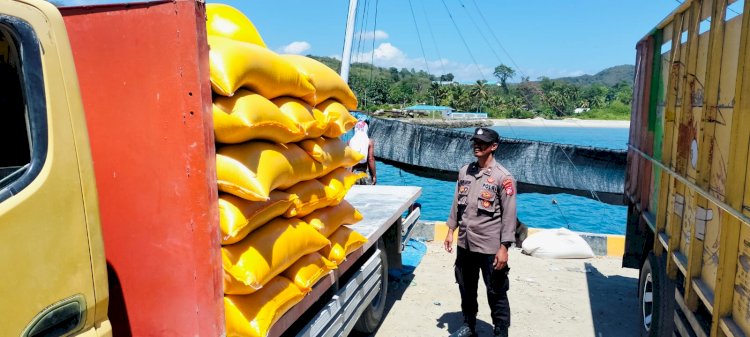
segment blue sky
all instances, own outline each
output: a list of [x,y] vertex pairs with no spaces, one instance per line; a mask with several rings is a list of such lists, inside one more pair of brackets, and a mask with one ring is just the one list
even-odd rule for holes
[[[359,21],[355,25],[354,58],[367,62],[373,60],[376,66],[429,70],[432,74],[453,73],[459,81],[492,80],[493,68],[502,63],[514,68],[517,74],[513,81],[519,81],[522,74],[534,80],[543,75],[552,78],[596,73],[610,66],[635,63],[635,43],[679,5],[678,0],[526,0],[522,1],[492,0],[377,0],[377,17],[375,17],[375,0],[359,0]],[[207,1],[225,3],[240,9],[253,21],[269,48],[281,53],[308,54],[341,58],[348,7],[348,0],[322,0],[314,1],[296,0],[252,1],[228,0],[224,1]]]

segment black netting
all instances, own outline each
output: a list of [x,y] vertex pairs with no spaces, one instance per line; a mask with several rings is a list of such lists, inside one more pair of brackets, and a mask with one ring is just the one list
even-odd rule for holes
[[[568,145],[534,141],[502,138],[495,156],[498,161],[510,171],[518,181],[518,192],[557,193],[566,193],[580,195],[601,200],[608,203],[621,204],[625,172],[626,151]],[[452,181],[456,179],[458,169],[465,164],[475,160],[470,147],[471,133],[423,126],[391,120],[371,118],[369,135],[376,143],[375,154],[378,159],[420,176]]]

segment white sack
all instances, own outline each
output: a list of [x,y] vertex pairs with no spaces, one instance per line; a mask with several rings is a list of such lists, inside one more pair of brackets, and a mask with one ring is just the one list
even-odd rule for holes
[[543,230],[530,236],[523,241],[522,248],[523,253],[536,257],[545,258],[569,259],[580,258],[590,258],[594,257],[594,253],[586,241],[577,234],[565,228]]

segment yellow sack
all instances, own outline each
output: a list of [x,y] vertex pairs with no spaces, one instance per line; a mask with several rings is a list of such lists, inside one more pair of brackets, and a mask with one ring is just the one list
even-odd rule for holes
[[320,254],[326,257],[337,265],[339,265],[345,260],[346,256],[355,251],[366,243],[367,239],[357,232],[347,227],[343,226],[337,229],[329,238],[331,245],[327,246],[320,250]]
[[357,109],[357,99],[355,95],[344,80],[334,70],[322,63],[314,59],[300,55],[280,55],[285,59],[297,67],[298,71],[307,76],[315,88],[315,104],[319,104],[326,100],[331,99],[339,101],[346,107],[351,110]]
[[284,96],[298,97],[312,103],[314,99],[314,88],[305,76],[299,73],[294,66],[274,52],[260,46],[253,44],[217,36],[209,36],[208,41],[210,48],[209,54],[211,83],[214,92],[223,96],[232,96],[241,87],[249,89],[269,99]]
[[314,108],[310,105],[302,100],[290,97],[281,97],[272,100],[273,103],[277,105],[282,112],[296,121],[304,129],[306,134],[305,138],[314,138],[319,137],[325,133],[328,123],[323,112],[318,109]]
[[351,225],[356,223],[363,219],[363,215],[348,202],[344,200],[339,203],[338,205],[316,210],[316,211],[304,217],[303,220],[319,231],[324,236],[328,237],[334,233],[341,225]]
[[349,190],[359,179],[367,176],[367,174],[363,172],[355,173],[344,168],[338,168],[318,179],[322,184],[332,189],[339,191],[339,196],[337,202],[330,204],[335,205],[342,201]]
[[253,23],[241,12],[233,7],[223,4],[206,4],[207,36],[220,36],[257,45],[266,48],[265,44]]
[[359,162],[365,156],[347,145],[341,140],[337,138],[329,138],[317,137],[319,138],[310,139],[299,142],[298,145],[310,155],[314,159],[322,164],[331,170],[342,167],[349,167]]
[[305,131],[296,121],[280,111],[278,107],[269,100],[258,94],[240,88],[233,97],[226,97],[218,96],[213,103],[213,116],[216,141],[223,143],[239,143],[255,139],[263,139],[279,143],[297,142],[305,137]]
[[270,191],[278,188],[285,189],[290,187],[301,181],[313,179],[329,172],[322,164],[312,159],[307,153],[294,143],[284,144],[278,144],[258,141],[220,147],[217,151],[217,174],[219,190],[230,193],[248,200],[259,201],[267,201]]
[[329,241],[310,225],[298,219],[291,219],[277,218],[257,229],[240,242],[222,247],[222,257],[224,272],[224,294],[250,294],[261,288],[271,279],[282,272],[302,256],[311,253],[329,245]]
[[[261,202],[246,200],[230,194],[221,194],[219,197],[219,205],[220,227],[222,235],[222,244],[225,245],[235,243],[241,240],[255,229],[288,211],[293,202],[297,200],[296,196],[279,191],[272,191],[270,194],[270,200]],[[294,213],[293,209],[290,213]]]
[[224,295],[226,330],[226,337],[265,337],[273,325],[290,309],[304,298],[305,294],[290,280],[281,276],[276,276],[262,290],[250,295]]
[[303,292],[308,293],[312,291],[312,287],[322,278],[327,275],[332,270],[337,268],[337,265],[322,256],[316,251],[301,258],[281,274],[293,281],[295,285],[299,287]]
[[324,114],[328,124],[328,126],[323,136],[330,138],[337,138],[344,134],[348,131],[353,128],[357,121],[357,119],[350,114],[349,110],[340,103],[334,100],[329,99],[319,104],[316,108],[320,109]]
[[295,217],[301,217],[309,214],[318,209],[326,207],[334,203],[338,203],[341,190],[324,185],[316,179],[300,182],[284,191],[295,197],[292,204],[283,216],[288,218]]

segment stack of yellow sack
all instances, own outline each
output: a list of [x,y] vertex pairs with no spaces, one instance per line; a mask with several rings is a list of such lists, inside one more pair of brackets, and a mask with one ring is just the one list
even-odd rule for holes
[[228,5],[208,4],[206,8],[211,83],[215,96],[213,103],[214,128],[217,145],[217,171],[220,194],[219,199],[227,336],[266,336],[272,325],[310,291],[314,285],[367,240],[363,236],[343,225],[357,223],[363,216],[343,198],[359,176],[346,169],[362,159],[362,155],[351,149],[338,138],[353,127],[356,120],[348,112],[357,106],[356,97],[346,84],[333,70],[313,59],[296,55],[279,55],[267,48],[251,21],[240,12]]

